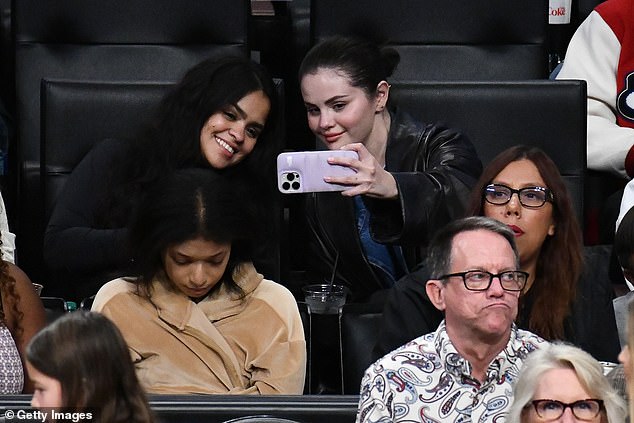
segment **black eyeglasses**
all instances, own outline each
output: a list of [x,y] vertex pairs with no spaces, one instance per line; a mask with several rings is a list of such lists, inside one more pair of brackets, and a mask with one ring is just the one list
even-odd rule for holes
[[487,202],[496,205],[503,205],[509,202],[513,194],[517,194],[521,205],[528,208],[538,208],[544,205],[546,201],[551,202],[553,201],[553,195],[550,189],[538,186],[522,188],[518,190],[514,189],[502,184],[489,184],[484,189],[484,197]]
[[492,284],[493,278],[497,277],[500,281],[502,288],[507,291],[521,291],[524,287],[529,274],[523,271],[506,271],[495,274],[486,271],[476,270],[461,272],[444,275],[434,279],[442,280],[454,277],[461,277],[463,281],[465,288],[472,291],[487,291]]
[[558,400],[544,399],[537,400],[533,400],[531,403],[539,417],[548,421],[559,419],[564,413],[566,408],[570,408],[573,414],[577,419],[587,421],[596,418],[603,409],[603,401],[598,399],[586,399],[577,401],[570,403],[564,403]]

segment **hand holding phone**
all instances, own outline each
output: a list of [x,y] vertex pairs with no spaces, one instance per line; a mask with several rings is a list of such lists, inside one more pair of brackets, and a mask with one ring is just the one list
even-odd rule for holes
[[325,176],[339,177],[350,176],[356,173],[354,169],[344,166],[328,164],[328,157],[345,157],[358,159],[357,151],[345,150],[325,150],[323,151],[311,151],[289,152],[279,154],[277,160],[277,167],[278,187],[279,191],[286,194],[295,193],[321,192],[330,191],[344,191],[350,187],[323,181]]

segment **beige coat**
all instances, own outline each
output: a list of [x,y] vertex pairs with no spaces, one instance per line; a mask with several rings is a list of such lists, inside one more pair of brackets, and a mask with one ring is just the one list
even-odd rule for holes
[[303,392],[306,362],[306,348],[302,323],[294,297],[285,287],[265,279],[257,273],[251,263],[243,263],[234,271],[234,278],[247,295],[242,301],[222,287],[200,303],[195,303],[183,294],[172,289],[169,284],[158,280],[154,281],[151,302],[136,294],[136,285],[123,279],[116,279],[103,286],[96,296],[92,309],[109,317],[119,328],[128,344],[140,380],[149,393],[299,394]]

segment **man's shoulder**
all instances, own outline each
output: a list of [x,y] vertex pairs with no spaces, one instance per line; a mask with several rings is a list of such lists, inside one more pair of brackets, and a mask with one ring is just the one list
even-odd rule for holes
[[512,334],[511,338],[510,343],[511,348],[516,352],[522,352],[529,353],[535,350],[548,343],[549,342],[545,340],[538,335],[531,332],[527,330],[521,329],[514,327],[512,330]]
[[425,334],[411,340],[388,353],[376,361],[377,364],[383,364],[390,363],[386,366],[389,367],[401,360],[399,358],[401,358],[417,356],[426,357],[438,356],[436,349],[436,332]]

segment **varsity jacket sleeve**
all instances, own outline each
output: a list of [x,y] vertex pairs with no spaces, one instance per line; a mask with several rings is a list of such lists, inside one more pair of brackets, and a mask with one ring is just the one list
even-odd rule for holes
[[589,169],[609,172],[622,177],[626,177],[625,162],[628,153],[634,144],[634,129],[617,126],[616,111],[617,83],[616,77],[621,45],[615,34],[599,13],[594,10],[578,28],[570,41],[562,68],[556,79],[578,79],[587,81],[588,112],[587,119],[587,165]]

